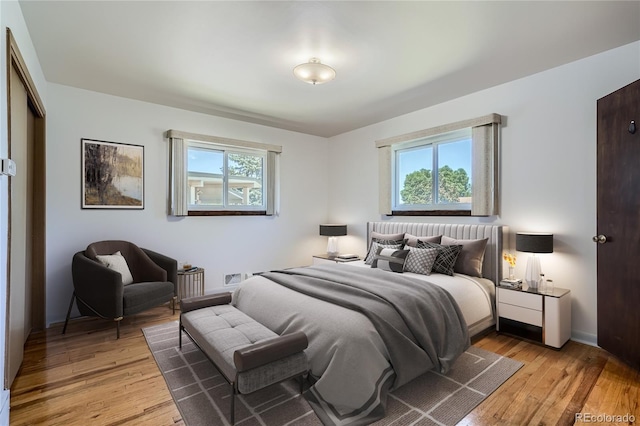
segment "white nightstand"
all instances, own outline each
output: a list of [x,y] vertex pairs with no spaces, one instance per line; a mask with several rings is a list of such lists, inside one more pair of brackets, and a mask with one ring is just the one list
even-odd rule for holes
[[496,291],[497,321],[496,327],[498,331],[514,335],[560,349],[569,339],[571,334],[571,303],[570,290],[561,288],[555,288],[552,294],[546,294],[520,289],[514,289],[498,286]]
[[314,266],[315,265],[333,263],[346,263],[361,260],[361,258],[359,257],[351,259],[339,259],[335,257],[332,257],[326,254],[319,254],[317,255],[313,255],[312,261]]

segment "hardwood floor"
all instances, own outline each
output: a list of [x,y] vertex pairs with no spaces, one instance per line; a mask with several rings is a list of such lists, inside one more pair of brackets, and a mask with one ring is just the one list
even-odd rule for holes
[[[185,425],[179,413],[142,335],[141,328],[177,319],[166,305],[122,321],[120,340],[115,340],[115,325],[109,321],[97,319],[71,320],[65,336],[61,335],[62,325],[53,326],[45,331],[31,335],[26,344],[24,362],[11,390],[11,425]],[[600,349],[573,342],[556,351],[492,332],[477,341],[474,345],[520,361],[525,364],[520,370],[462,421],[462,425],[574,425],[576,413],[582,413],[583,417],[609,415],[633,415],[640,424],[640,373],[624,365]],[[606,419],[605,424],[636,424]]]

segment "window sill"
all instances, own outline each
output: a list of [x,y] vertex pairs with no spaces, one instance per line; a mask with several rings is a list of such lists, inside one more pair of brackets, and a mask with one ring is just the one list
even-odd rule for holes
[[471,210],[399,210],[393,210],[391,214],[386,216],[471,216]]
[[188,212],[188,216],[267,216],[266,211],[262,210],[261,211],[255,210],[256,211],[248,210],[215,210],[209,211],[201,210],[192,210]]

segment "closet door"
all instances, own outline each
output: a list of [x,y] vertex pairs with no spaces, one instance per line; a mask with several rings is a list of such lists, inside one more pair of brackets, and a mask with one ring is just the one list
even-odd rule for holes
[[593,241],[598,244],[597,255],[597,289],[598,345],[632,366],[640,370],[640,127],[640,79],[598,100],[597,105],[597,234]]
[[29,109],[27,93],[15,69],[12,66],[10,75],[11,129],[10,154],[16,165],[16,175],[10,178],[10,193],[9,272],[7,342],[7,362],[5,386],[9,388],[15,377],[22,362],[24,344],[31,330],[31,232],[33,183],[31,176],[30,160],[33,154],[33,115]]
[[24,344],[31,330],[43,330],[45,326],[45,278],[46,264],[45,259],[46,237],[46,114],[41,100],[11,31],[6,28],[8,57],[7,72],[9,80],[7,87],[8,101],[7,117],[8,155],[16,164],[16,175],[8,178],[8,218],[6,310],[6,327],[4,339],[4,388],[9,389],[22,362]]

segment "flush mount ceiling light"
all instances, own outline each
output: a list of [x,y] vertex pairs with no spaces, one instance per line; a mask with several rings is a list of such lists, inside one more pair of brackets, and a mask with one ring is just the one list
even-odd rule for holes
[[315,85],[325,83],[334,79],[336,75],[335,70],[329,66],[321,63],[321,61],[317,58],[311,58],[308,63],[304,63],[296,66],[293,71],[294,75],[299,79],[304,82]]

